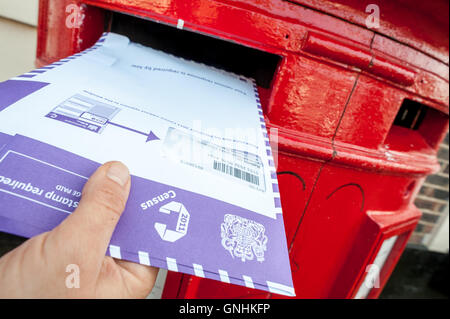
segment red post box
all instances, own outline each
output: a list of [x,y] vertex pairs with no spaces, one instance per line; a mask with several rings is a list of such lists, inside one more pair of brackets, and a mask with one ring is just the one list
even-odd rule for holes
[[[389,277],[421,215],[413,201],[426,176],[437,169],[436,151],[448,128],[449,97],[448,38],[448,2],[444,0],[425,4],[417,0],[409,1],[407,7],[401,1],[379,0],[374,10],[355,0],[325,1],[299,0],[196,0],[190,1],[172,0],[136,1],[114,0],[40,0],[37,64],[44,65],[91,46],[105,30],[128,35],[131,40],[208,64],[256,78],[268,128],[271,133],[274,153],[278,163],[277,169],[291,265],[297,298],[376,298]],[[278,298],[278,295],[231,285],[178,273],[168,272],[163,298]],[[378,24],[367,24],[367,18],[374,18]]]

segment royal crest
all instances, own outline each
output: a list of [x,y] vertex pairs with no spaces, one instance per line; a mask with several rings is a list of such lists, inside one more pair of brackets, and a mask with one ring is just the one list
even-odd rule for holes
[[221,230],[222,246],[229,251],[232,257],[240,258],[243,263],[247,260],[252,260],[256,257],[256,261],[263,262],[264,260],[264,253],[267,248],[266,246],[268,239],[265,233],[265,227],[257,222],[231,214],[226,214],[224,217],[224,221],[221,225]]

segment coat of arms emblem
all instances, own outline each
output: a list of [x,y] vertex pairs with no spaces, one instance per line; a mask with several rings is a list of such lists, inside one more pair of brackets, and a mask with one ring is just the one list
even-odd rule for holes
[[256,257],[256,261],[263,262],[264,260],[264,253],[267,249],[266,245],[269,238],[265,234],[265,227],[257,222],[238,216],[230,214],[226,214],[224,217],[224,221],[221,225],[221,230],[222,246],[229,251],[232,257],[240,258],[243,263],[247,260],[252,260]]

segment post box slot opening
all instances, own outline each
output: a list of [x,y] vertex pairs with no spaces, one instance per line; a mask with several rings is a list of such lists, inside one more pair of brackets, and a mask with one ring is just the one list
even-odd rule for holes
[[180,57],[211,66],[227,71],[255,79],[258,86],[269,90],[273,78],[281,58],[280,56],[251,48],[228,41],[185,30],[180,30],[172,26],[167,25],[116,12],[110,12],[107,16],[105,30],[128,36],[131,41]]
[[438,146],[445,132],[448,121],[448,116],[442,112],[421,103],[408,99],[404,99],[401,106],[387,135],[385,142],[386,145],[393,146],[396,150],[405,151],[426,151],[428,150],[432,153]]
[[399,111],[394,121],[394,125],[409,128],[414,130],[418,129],[425,116],[428,108],[424,105],[409,99],[404,99]]

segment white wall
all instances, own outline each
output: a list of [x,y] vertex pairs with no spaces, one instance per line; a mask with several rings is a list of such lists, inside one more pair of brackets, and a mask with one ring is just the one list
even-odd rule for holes
[[439,220],[435,230],[430,234],[428,238],[425,238],[424,242],[426,246],[427,246],[429,250],[435,251],[443,253],[447,253],[449,250],[449,207],[447,204],[446,212],[444,212],[441,220]]
[[21,22],[33,26],[37,26],[38,14],[38,8],[39,0],[0,0],[0,16],[3,17]]

